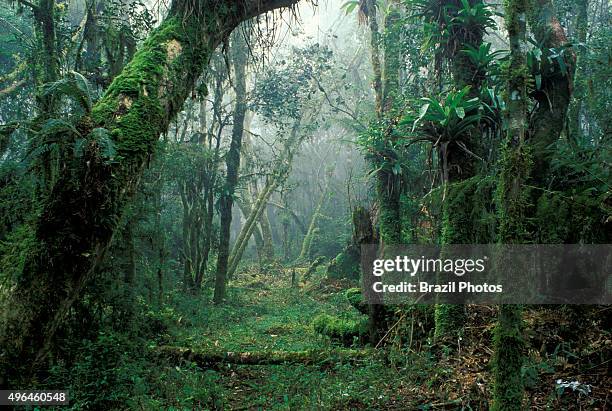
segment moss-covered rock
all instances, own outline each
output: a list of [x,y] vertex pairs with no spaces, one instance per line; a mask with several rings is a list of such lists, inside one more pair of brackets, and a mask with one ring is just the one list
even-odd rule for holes
[[347,320],[325,314],[319,314],[312,322],[313,327],[316,332],[327,336],[334,340],[342,343],[343,345],[348,346],[352,345],[356,337],[360,341],[367,336],[367,318],[360,321]]
[[358,280],[360,276],[360,258],[358,246],[352,244],[348,246],[331,261],[327,268],[327,277],[331,279],[340,279],[345,278]]

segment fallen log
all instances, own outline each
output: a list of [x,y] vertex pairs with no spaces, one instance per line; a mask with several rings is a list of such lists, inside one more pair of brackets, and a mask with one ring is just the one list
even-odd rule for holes
[[234,352],[204,351],[199,351],[184,347],[165,346],[155,347],[155,352],[161,356],[168,359],[177,361],[184,360],[193,362],[200,366],[206,367],[216,364],[223,363],[243,365],[273,365],[292,364],[315,365],[322,365],[339,362],[355,362],[376,356],[378,353],[372,350],[353,350],[345,349],[323,350],[289,351]]

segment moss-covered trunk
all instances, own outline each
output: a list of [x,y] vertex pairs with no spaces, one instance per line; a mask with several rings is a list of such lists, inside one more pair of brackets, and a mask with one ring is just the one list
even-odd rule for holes
[[195,351],[188,348],[167,346],[162,346],[154,350],[161,356],[178,362],[184,360],[196,363],[202,367],[208,368],[216,364],[265,365],[300,364],[309,365],[324,365],[340,361],[345,362],[349,362],[362,361],[372,357],[374,353],[370,350],[354,350],[346,349],[324,350],[290,351],[241,352],[201,351]]
[[[39,218],[34,227],[35,242],[26,257],[23,271],[8,302],[4,304],[0,335],[2,384],[11,376],[25,378],[40,361],[46,357],[52,347],[56,332],[61,326],[104,255],[126,202],[139,182],[143,169],[154,152],[159,135],[167,130],[170,121],[175,116],[207,65],[212,52],[241,21],[272,9],[293,4],[297,0],[226,1],[221,4],[217,1],[174,1],[166,20],[151,34],[131,61],[109,87],[104,96],[94,107],[90,118],[84,118],[79,126],[83,134],[94,128],[105,128],[92,133],[83,158],[76,159],[73,167],[65,169],[43,205]],[[104,158],[101,148],[93,136],[101,133],[110,135],[118,152],[112,159]]]
[[[577,50],[576,66],[574,72],[574,85],[573,98],[570,105],[568,116],[568,131],[570,135],[570,140],[573,144],[582,139],[581,115],[583,106],[582,101],[586,96],[586,85],[587,79],[585,75],[586,67],[582,67],[584,51]],[[582,44],[586,44],[588,28],[588,16],[589,0],[580,0],[575,2],[577,8],[576,25],[576,33],[573,41]]]
[[[395,2],[389,3],[389,8],[384,18],[382,36],[379,30],[375,2],[371,1],[367,3],[367,13],[370,32],[370,52],[374,75],[375,104],[378,122],[384,126],[381,137],[390,148],[393,144],[395,127],[394,120],[395,98],[399,91],[399,78],[401,53],[400,32],[396,26],[400,23],[399,5]],[[376,174],[376,195],[378,206],[379,236],[381,247],[379,251],[381,255],[385,255],[385,245],[397,245],[401,243],[402,221],[400,213],[401,179],[400,174],[393,171],[395,158],[389,156],[394,150],[389,149],[384,152],[378,152],[373,160],[373,166],[378,170]],[[386,324],[384,307],[380,304],[370,304],[369,329],[371,343],[376,344],[382,335]],[[383,59],[381,65],[381,54],[380,45],[382,45]]]
[[[33,8],[33,14],[36,22],[35,31],[38,44],[38,53],[35,72],[39,75],[35,76],[38,86],[55,81],[59,78],[59,58],[56,45],[57,40],[56,35],[56,21],[55,8],[56,4],[55,0],[40,0],[37,5]],[[44,117],[50,115],[54,108],[53,99],[49,96],[38,96],[39,116]]]
[[[496,201],[499,223],[498,243],[506,244],[521,243],[527,240],[525,229],[528,205],[528,191],[525,186],[532,165],[530,152],[525,146],[527,127],[528,100],[527,87],[528,82],[525,52],[527,50],[526,25],[527,0],[510,0],[505,4],[506,14],[505,18],[510,42],[510,62],[508,70],[507,95],[507,116],[508,130],[500,164],[501,168],[496,195]],[[499,411],[521,409],[523,400],[523,381],[521,374],[524,352],[522,309],[521,305],[501,305],[494,333],[494,353],[493,357],[495,378],[492,409]],[[509,265],[501,260],[497,262],[500,266]]]
[[550,146],[557,141],[565,127],[567,112],[572,92],[572,78],[576,61],[575,53],[571,47],[565,49],[559,58],[548,60],[552,48],[560,51],[569,44],[564,30],[555,14],[553,5],[550,0],[530,0],[527,15],[527,19],[535,36],[543,51],[542,60],[542,76],[540,89],[535,91],[534,96],[537,106],[530,120],[530,134],[528,143],[534,153],[539,153],[534,158],[534,164],[532,177],[535,184],[542,183],[548,173],[551,159],[554,151]]
[[[544,185],[552,153],[549,146],[558,139],[564,127],[572,86],[572,75],[575,62],[575,55],[571,47],[564,52],[564,65],[557,62],[551,67],[546,67],[542,76],[542,86],[533,96],[537,105],[528,125],[527,70],[524,53],[527,48],[526,35],[526,21],[528,20],[537,39],[547,53],[553,48],[565,47],[568,39],[554,14],[551,0],[509,0],[506,5],[506,23],[510,39],[510,64],[508,76],[508,133],[500,164],[500,173],[496,196],[499,224],[499,242],[503,244],[520,244],[530,241],[528,222],[533,212],[532,204],[534,195],[528,187]],[[492,410],[500,411],[521,409],[524,395],[521,375],[525,346],[522,330],[523,326],[521,305],[501,305],[494,337],[494,370],[495,380]]]
[[[474,225],[470,217],[471,211],[465,201],[466,190],[472,189],[465,182],[476,175],[478,171],[477,157],[467,152],[481,153],[481,134],[477,128],[464,133],[441,145],[438,152],[443,168],[445,192],[442,214],[443,218],[441,240],[441,244],[465,244],[470,243],[470,232]],[[483,42],[484,26],[477,24],[465,25],[459,24],[451,30],[448,46],[448,57],[454,85],[459,89],[470,86],[470,97],[477,97],[484,75],[481,68],[476,65],[463,50],[469,46],[478,50]],[[465,320],[465,306],[460,304],[441,304],[436,306],[435,313],[435,336],[437,340],[444,340],[449,343],[455,343],[458,336],[462,331]],[[483,0],[468,0],[467,4],[471,7],[483,4]],[[457,7],[462,6],[456,1]]]

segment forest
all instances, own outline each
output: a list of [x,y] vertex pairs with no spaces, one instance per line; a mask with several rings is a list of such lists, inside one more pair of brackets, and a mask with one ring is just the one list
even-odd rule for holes
[[[609,410],[612,404],[612,188],[612,6],[608,0],[33,0],[0,0],[0,404],[26,410]],[[379,291],[383,264],[412,249],[451,259],[459,248],[477,259],[486,245],[520,254],[551,249],[550,256],[528,264],[497,251],[492,256],[499,282],[515,290],[503,299],[474,299],[457,294],[400,300]],[[593,284],[598,298],[588,297],[577,284]]]

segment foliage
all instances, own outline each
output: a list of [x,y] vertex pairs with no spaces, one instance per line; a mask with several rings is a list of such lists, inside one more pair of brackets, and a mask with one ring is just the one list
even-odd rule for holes
[[52,100],[58,100],[65,96],[73,99],[88,115],[91,111],[94,97],[88,81],[84,76],[74,71],[69,73],[60,80],[50,83],[44,84],[41,88],[40,96],[43,98],[49,98]]
[[[469,98],[470,87],[466,87],[457,91],[453,90],[448,92],[444,98],[439,101],[435,99],[426,97],[420,99],[425,103],[420,107],[418,117],[414,121],[412,127],[413,132],[420,125],[427,134],[438,141],[451,141],[459,138],[478,126],[481,121],[493,119],[483,114],[483,106],[478,98]],[[403,120],[405,125],[412,119],[408,117]]]
[[408,5],[413,11],[413,16],[423,20],[426,36],[423,45],[423,50],[441,46],[445,53],[451,55],[457,48],[460,39],[468,32],[475,37],[479,37],[488,30],[496,27],[494,16],[491,6],[480,0],[466,0],[447,2],[440,0],[407,0]]
[[330,262],[327,268],[327,277],[336,279],[345,278],[358,280],[360,276],[359,253],[354,245],[349,245],[333,259]]
[[331,68],[330,61],[333,54],[330,49],[318,43],[315,43],[303,48],[293,48],[290,56],[286,59],[281,60],[278,65],[267,73],[265,77],[259,80],[253,94],[251,108],[256,111],[260,112],[267,121],[279,121],[284,118],[297,119],[303,115],[304,105],[314,97],[321,87],[321,76]]
[[[497,5],[483,0],[347,1],[340,8],[345,15],[359,9],[360,23],[377,13],[361,30],[344,18],[328,32],[317,31],[315,43],[305,27],[280,28],[278,19],[256,19],[247,75],[249,109],[243,138],[249,145],[238,180],[245,219],[261,187],[283,171],[292,173],[272,189],[253,234],[256,243],[266,234],[273,251],[283,250],[284,263],[255,264],[255,243],[230,281],[226,303],[212,306],[209,285],[218,242],[218,206],[231,125],[234,78],[223,46],[215,51],[210,70],[198,72],[213,51],[193,33],[213,15],[225,21],[235,2],[222,2],[207,10],[192,9],[192,2],[173,4],[186,9],[186,20],[170,17],[144,40],[166,10],[139,1],[106,0],[87,2],[85,10],[51,1],[54,17],[45,23],[26,1],[0,6],[0,152],[0,303],[21,291],[20,284],[52,285],[45,298],[32,298],[23,313],[4,309],[0,318],[15,314],[18,326],[28,324],[27,310],[46,310],[59,296],[83,288],[55,335],[51,366],[29,382],[34,389],[69,388],[72,398],[70,409],[431,409],[515,409],[522,400],[522,385],[530,390],[529,407],[604,409],[609,310],[585,307],[572,318],[561,308],[548,317],[543,307],[496,307],[447,305],[386,307],[377,311],[355,286],[360,274],[358,245],[351,244],[350,209],[368,206],[372,242],[430,244],[512,242],[610,244],[610,154],[610,13],[590,2],[582,41],[576,0],[554,2],[569,43],[554,49],[532,40],[525,52],[525,66],[512,70],[495,19]],[[520,78],[527,86],[526,140],[543,120],[562,104],[549,91],[562,81],[573,80],[573,109],[554,119],[561,133],[543,147],[515,150],[512,144],[501,144],[513,98],[507,83]],[[188,360],[160,356],[160,345],[225,353],[291,354],[340,345],[351,346],[366,357],[352,363],[332,356],[323,364],[238,365],[218,362],[202,368]],[[26,278],[27,264],[53,263],[69,271],[73,261],[62,258],[91,238],[101,238],[101,230],[113,241],[72,255],[73,260],[98,257],[86,285],[60,272]],[[185,292],[190,247],[196,252],[211,251],[200,293]],[[375,110],[369,62],[379,59],[386,102]],[[320,221],[309,237],[311,260],[293,261],[309,219],[315,212]],[[375,320],[381,331],[377,350],[363,350]],[[322,177],[331,161],[339,163],[326,190],[321,190]],[[81,231],[57,239],[71,220],[81,218]],[[44,54],[59,65],[46,85]],[[534,164],[549,155],[542,181],[533,176]],[[294,37],[269,54],[275,33]],[[52,202],[59,212],[51,222],[40,201]],[[54,23],[53,44],[45,44],[45,24]],[[321,209],[313,212],[320,191],[331,194]],[[445,160],[460,158],[451,165],[457,178],[447,179]],[[305,147],[283,158],[288,141]],[[578,54],[577,71],[572,72],[572,51]],[[317,271],[302,284],[294,278]],[[326,271],[316,264],[333,257]],[[160,102],[162,90],[172,97]],[[529,360],[521,357],[529,345]]]

